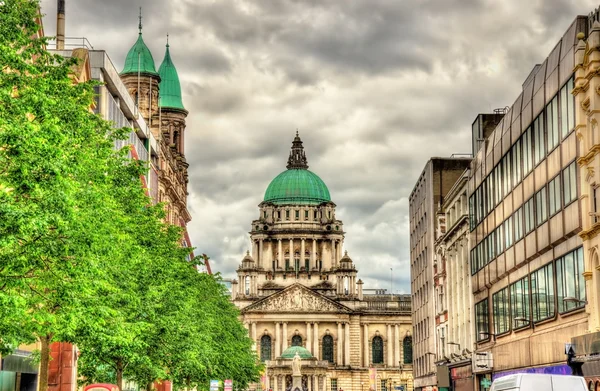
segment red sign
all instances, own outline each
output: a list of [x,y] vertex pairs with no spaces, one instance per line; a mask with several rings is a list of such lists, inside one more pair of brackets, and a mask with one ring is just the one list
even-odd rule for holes
[[228,379],[224,380],[224,391],[232,391],[232,380]]

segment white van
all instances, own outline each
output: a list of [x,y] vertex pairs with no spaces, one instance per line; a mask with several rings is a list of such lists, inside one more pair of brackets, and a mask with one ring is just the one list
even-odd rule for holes
[[562,375],[544,374],[532,374],[525,373],[521,374],[514,374],[501,377],[494,380],[489,391],[587,391],[585,380],[583,377]]

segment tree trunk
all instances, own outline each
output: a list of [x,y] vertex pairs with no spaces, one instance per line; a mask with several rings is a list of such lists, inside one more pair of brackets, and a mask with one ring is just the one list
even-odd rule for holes
[[123,364],[121,360],[118,360],[117,362],[116,377],[117,387],[118,385],[119,390],[123,390]]
[[146,386],[146,391],[152,391],[152,390],[153,383],[152,382],[148,382]]
[[39,391],[47,391],[48,387],[48,375],[49,369],[50,351],[49,346],[51,342],[52,338],[52,334],[48,334],[40,337],[41,348],[40,355],[40,361],[39,384]]

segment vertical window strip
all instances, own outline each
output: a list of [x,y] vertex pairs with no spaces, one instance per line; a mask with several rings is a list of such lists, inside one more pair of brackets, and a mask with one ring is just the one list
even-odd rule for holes
[[509,303],[508,291],[508,287],[499,291],[492,296],[493,309],[494,323],[494,334],[502,334],[510,330]]
[[570,95],[568,91],[567,84],[560,90],[560,103],[561,125],[561,138],[565,138],[570,132],[568,117],[568,108],[567,108]]
[[525,234],[527,234],[531,232],[535,227],[534,203],[534,198],[532,196],[524,205],[524,222]]
[[559,139],[558,118],[558,109],[557,105],[558,99],[558,95],[550,101],[546,107],[546,118],[547,140],[547,150],[550,151],[554,149],[558,144]]
[[536,226],[539,226],[547,220],[547,200],[546,187],[544,187],[535,194],[535,200],[536,222]]
[[[556,270],[557,290],[558,308],[560,313],[568,312],[574,309],[583,308],[585,305],[585,282],[582,274],[584,270],[583,259],[583,250],[581,247],[571,252],[556,260]],[[563,300],[566,298],[573,298],[576,300]]]
[[526,131],[523,136],[523,175],[525,176],[532,170],[533,166],[533,158],[532,129],[530,125]]
[[543,121],[543,116],[539,115],[534,121],[534,141],[533,139],[534,147],[534,165],[537,166],[545,157],[546,152],[545,147],[546,146],[544,134]]
[[568,122],[568,126],[569,132],[574,129],[575,125],[574,102],[574,97],[575,96],[571,95],[571,92],[574,88],[574,80],[572,77],[567,83],[567,108]]
[[533,272],[531,276],[532,304],[533,304],[533,321],[538,322],[553,317],[555,312],[554,303],[555,297],[555,293],[553,281],[553,264],[551,263]]
[[521,207],[515,212],[513,216],[514,220],[513,225],[514,226],[515,242],[519,241],[523,236],[523,208]]
[[549,182],[548,186],[549,206],[549,215],[552,216],[561,209],[561,201],[560,180],[560,176],[556,176],[553,180]]
[[489,325],[488,304],[488,300],[484,299],[475,305],[475,313],[476,317],[475,321],[476,329],[476,339],[478,342],[489,338]]
[[[512,326],[514,330],[522,327],[528,326],[530,317],[529,310],[529,277],[525,277],[510,285],[511,303],[511,310]],[[521,317],[521,320],[516,319]]]

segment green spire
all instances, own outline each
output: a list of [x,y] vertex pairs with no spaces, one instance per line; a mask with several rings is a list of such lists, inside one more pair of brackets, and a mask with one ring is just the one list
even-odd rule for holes
[[151,52],[145,44],[142,37],[141,8],[140,6],[139,27],[139,33],[137,41],[129,51],[125,60],[124,70],[120,74],[130,74],[139,72],[154,75],[159,75],[156,71],[154,61]]
[[159,86],[159,104],[161,108],[173,108],[185,110],[182,101],[180,82],[177,71],[173,63],[170,55],[168,39],[168,33],[167,35],[167,39],[165,56],[163,61],[159,68],[159,73],[161,80]]

